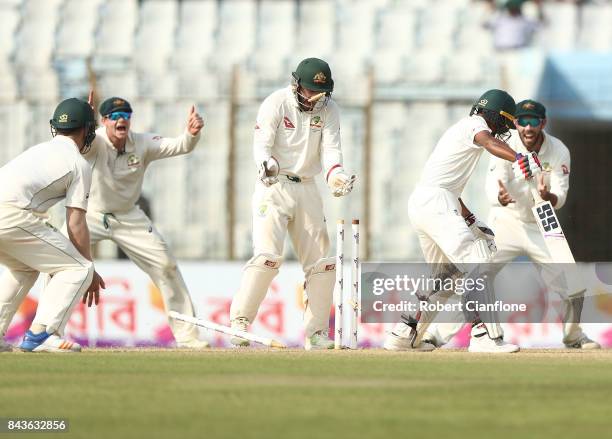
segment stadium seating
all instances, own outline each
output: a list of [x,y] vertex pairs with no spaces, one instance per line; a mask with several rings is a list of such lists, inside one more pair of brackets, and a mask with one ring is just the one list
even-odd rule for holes
[[175,46],[174,39],[178,16],[178,3],[173,0],[150,0],[143,3],[139,10],[138,25],[135,36],[134,61],[135,66],[140,69],[163,71],[168,66],[170,57]]
[[82,58],[90,56],[93,52],[95,42],[94,37],[96,26],[98,19],[98,13],[102,0],[91,0],[87,1],[77,0],[66,0],[61,10],[59,23],[55,41],[55,57],[59,59],[70,58]]
[[[134,53],[134,32],[136,27],[138,14],[138,5],[136,0],[108,0],[102,4],[100,11],[100,20],[96,38],[96,46],[94,55],[103,59],[108,58],[116,58],[126,60],[130,59]],[[102,61],[101,66],[105,65]]]
[[[316,56],[329,60],[335,80],[334,97],[342,107],[342,128],[346,167],[361,174],[369,166],[372,183],[370,190],[371,257],[418,257],[418,245],[405,219],[405,200],[417,180],[420,169],[445,126],[468,112],[470,102],[483,88],[514,80],[522,70],[522,54],[498,56],[493,50],[489,31],[482,26],[492,14],[488,2],[476,0],[97,0],[0,0],[0,130],[13,141],[0,154],[2,164],[31,144],[48,139],[48,116],[59,98],[86,94],[93,72],[98,98],[119,95],[131,100],[136,113],[132,123],[135,129],[175,135],[183,130],[188,106],[196,102],[206,121],[202,142],[193,154],[158,163],[145,179],[145,193],[155,194],[152,204],[155,218],[181,257],[224,257],[228,254],[226,234],[228,217],[226,183],[231,176],[235,190],[234,255],[241,258],[249,257],[251,220],[250,202],[255,172],[251,151],[253,125],[258,106],[267,93],[289,83],[290,74],[302,58]],[[609,52],[612,47],[612,4],[604,2],[588,2],[580,7],[572,2],[543,2],[547,22],[538,29],[534,44],[541,51],[582,49]],[[332,199],[320,180],[328,218],[344,215],[362,216],[364,189],[358,184],[352,199]],[[363,143],[367,124],[364,109],[372,92],[375,96],[370,124],[373,154],[371,163],[364,163]],[[233,67],[238,75],[234,119],[230,127],[230,99]],[[229,166],[230,130],[234,133],[234,163]],[[535,17],[534,5],[525,4],[525,15]],[[529,84],[518,84],[515,90],[529,90]]]
[[206,59],[214,49],[215,41],[215,34],[217,26],[217,2],[214,0],[185,0],[180,4],[179,20],[179,24],[177,29],[176,46],[173,52],[171,62],[174,67],[178,69],[203,69]]
[[20,14],[18,9],[13,5],[4,3],[0,3],[0,23],[2,24],[0,27],[0,38],[2,42],[0,46],[0,64],[4,64],[8,62],[15,45],[15,41],[14,34],[20,20]]

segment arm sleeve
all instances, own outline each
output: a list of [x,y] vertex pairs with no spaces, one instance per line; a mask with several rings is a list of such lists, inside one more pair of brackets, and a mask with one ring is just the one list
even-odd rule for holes
[[275,138],[281,119],[280,105],[269,96],[264,100],[259,109],[257,116],[254,132],[254,136],[253,147],[255,163],[258,165],[265,160],[269,159],[272,154],[272,147],[274,144]]
[[483,147],[475,142],[475,136],[479,133],[485,131],[491,133],[492,131],[488,126],[486,122],[482,117],[477,116],[475,117],[469,117],[469,124],[467,129],[468,141],[474,148],[481,148]]
[[337,105],[332,101],[327,105],[321,140],[321,153],[323,169],[325,174],[326,180],[328,179],[331,171],[336,168],[343,166],[343,157],[341,148],[340,123],[339,111]]
[[141,134],[143,137],[142,141],[144,142],[148,162],[152,161],[184,154],[191,152],[197,144],[200,138],[200,133],[195,136],[191,135],[186,129],[185,132],[180,136],[173,138],[168,138],[149,133]]
[[70,184],[67,189],[65,203],[66,207],[78,208],[87,211],[89,194],[92,180],[92,172],[89,163],[82,159],[81,158],[74,166],[72,178]]
[[569,150],[563,144],[563,151],[558,160],[553,167],[551,171],[551,186],[550,191],[557,196],[557,204],[555,205],[555,209],[560,209],[565,204],[569,188],[569,183],[571,159],[570,158]]

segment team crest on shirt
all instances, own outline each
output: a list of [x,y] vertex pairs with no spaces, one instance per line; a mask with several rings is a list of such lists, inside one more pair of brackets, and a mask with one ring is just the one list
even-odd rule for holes
[[545,172],[549,172],[553,169],[552,168],[549,162],[543,162],[541,163],[542,167],[542,170]]
[[283,119],[285,128],[290,129],[295,129],[295,126],[290,119],[286,116]]
[[310,127],[313,128],[321,128],[322,126],[322,121],[320,116],[313,116],[311,119],[310,123]]
[[266,204],[261,204],[258,208],[258,215],[261,217],[265,217],[267,213],[268,207],[268,205]]
[[139,165],[140,163],[140,159],[136,154],[132,153],[128,155],[127,159],[127,163],[128,167],[134,167]]

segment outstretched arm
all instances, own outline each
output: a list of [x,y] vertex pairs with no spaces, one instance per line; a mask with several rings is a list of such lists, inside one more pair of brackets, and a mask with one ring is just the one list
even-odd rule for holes
[[200,138],[200,132],[204,125],[203,119],[197,111],[194,104],[189,109],[185,132],[180,136],[173,138],[168,138],[150,134],[144,136],[148,136],[147,143],[147,157],[149,161],[190,153],[196,146]]
[[516,152],[504,142],[491,135],[491,133],[487,131],[481,131],[474,136],[475,143],[481,146],[492,155],[506,160],[512,162],[516,161]]

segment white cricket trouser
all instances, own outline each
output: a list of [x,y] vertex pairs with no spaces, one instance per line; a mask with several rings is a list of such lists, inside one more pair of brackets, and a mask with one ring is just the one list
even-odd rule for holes
[[[92,245],[99,241],[109,239],[116,243],[136,265],[149,275],[154,284],[158,287],[162,295],[166,311],[174,311],[190,316],[195,316],[194,308],[188,290],[176,261],[167,244],[147,216],[139,207],[136,206],[127,212],[108,214],[100,212],[88,211],[87,218]],[[191,324],[169,318],[168,321],[177,342],[186,342],[198,337],[199,330]]]
[[490,259],[477,250],[476,238],[465,222],[461,214],[461,207],[457,197],[449,191],[441,188],[423,187],[417,187],[409,199],[408,208],[409,218],[418,236],[426,263],[438,264],[451,262],[459,267],[468,263],[473,264],[490,262]]
[[[494,255],[493,260],[498,270],[502,269],[505,264],[520,256],[527,256],[536,263],[545,284],[552,288],[565,300],[568,296],[568,291],[554,279],[564,278],[559,274],[559,270],[552,261],[543,238],[536,223],[526,223],[516,218],[509,209],[501,207],[493,207],[489,215],[488,224],[494,232],[497,251]],[[455,323],[435,324],[427,330],[436,338],[437,343],[447,343],[459,331],[465,322],[459,320]],[[573,343],[584,334],[579,323],[570,321],[563,323],[564,343]]]
[[[456,196],[449,191],[441,188],[425,187],[417,187],[409,199],[408,208],[409,218],[418,236],[425,261],[430,264],[445,264],[452,262],[460,271],[467,272],[465,264],[485,264],[490,262],[490,254],[485,254],[477,243],[477,239],[466,223],[461,213],[461,206]],[[430,335],[440,327],[445,332],[459,331],[465,320],[464,312],[458,311],[452,316],[451,320],[461,320],[462,324],[448,323],[429,324],[425,332]],[[460,300],[459,296],[454,296],[449,300],[454,301]],[[435,317],[429,316],[426,321]],[[440,296],[438,300],[446,300]]]
[[4,336],[11,321],[19,306],[34,284],[40,272],[52,274],[53,278],[40,294],[37,310],[33,323],[46,326],[46,331],[52,333],[61,329],[67,322],[73,307],[89,287],[93,276],[93,264],[81,255],[71,242],[57,230],[48,225],[42,218],[36,216],[30,211],[3,205],[0,209],[0,262],[8,268],[0,277],[0,336]]
[[[309,273],[320,259],[327,256],[330,244],[325,221],[322,201],[314,180],[293,182],[281,175],[278,182],[269,187],[257,182],[253,198],[253,246],[255,255],[266,253],[282,256],[286,236],[288,231],[295,252],[305,274]],[[235,295],[231,312],[231,318],[246,317],[252,322],[264,297],[253,293],[245,286]],[[318,331],[328,331],[331,302],[329,307],[309,307],[309,312],[304,314],[305,334],[310,335]],[[333,285],[329,292],[316,292],[316,294],[329,294],[330,301],[333,293]]]

